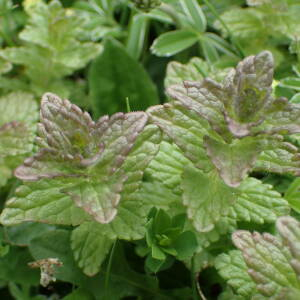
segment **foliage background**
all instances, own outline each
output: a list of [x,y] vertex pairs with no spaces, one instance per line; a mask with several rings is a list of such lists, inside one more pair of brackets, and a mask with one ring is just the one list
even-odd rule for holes
[[[103,115],[121,112],[144,110],[151,106],[169,101],[164,88],[185,80],[201,80],[208,76],[218,81],[222,80],[227,71],[248,55],[255,55],[264,50],[270,50],[276,62],[272,93],[277,97],[285,96],[293,103],[300,103],[300,5],[298,0],[202,0],[166,0],[162,1],[96,0],[82,1],[76,0],[54,1],[30,0],[20,1],[0,0],[0,127],[10,121],[26,122],[29,129],[26,135],[23,127],[18,128],[23,139],[18,150],[2,152],[0,147],[0,203],[2,209],[6,200],[11,197],[21,182],[12,176],[13,169],[22,163],[23,159],[36,150],[32,144],[41,96],[49,91],[69,100],[91,113],[94,120]],[[153,261],[147,264],[141,254],[146,246],[145,241],[129,242],[118,240],[112,253],[109,247],[105,254],[113,253],[112,258],[104,255],[101,271],[90,276],[85,275],[76,262],[71,249],[71,226],[64,226],[33,223],[25,223],[20,225],[0,228],[0,299],[63,299],[67,300],[86,299],[198,299],[204,295],[208,299],[250,299],[247,293],[241,298],[233,298],[232,290],[228,287],[220,258],[217,269],[213,263],[214,257],[228,251],[226,259],[236,251],[230,240],[230,230],[223,233],[213,232],[207,237],[201,237],[201,245],[206,243],[211,246],[195,259],[193,271],[185,259],[167,262],[157,274],[148,268],[155,268]],[[299,220],[299,182],[294,176],[255,172],[252,177],[274,186],[273,198],[284,196],[292,209],[292,215]],[[161,145],[162,150],[145,175],[149,182],[144,187],[144,197],[150,196],[158,208],[168,208],[168,198],[179,197],[177,193],[170,194],[151,180],[152,172],[163,161],[170,160],[170,167],[178,163],[177,149],[171,148],[166,143]],[[45,288],[39,286],[39,271],[28,268],[27,263],[47,256],[59,257],[65,265],[56,276],[58,281]],[[274,219],[264,223],[268,215],[261,210],[248,218],[250,222],[239,221],[238,229],[275,233]],[[288,138],[295,146],[299,146],[299,137],[295,135]],[[197,273],[197,285],[202,288],[200,294],[191,275]],[[168,184],[173,188],[176,184],[176,179]],[[163,204],[159,203],[162,194],[165,199]],[[252,222],[252,218],[263,221]]]

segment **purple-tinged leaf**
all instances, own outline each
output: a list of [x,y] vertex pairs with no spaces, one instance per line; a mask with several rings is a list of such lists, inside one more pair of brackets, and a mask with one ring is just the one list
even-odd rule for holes
[[244,259],[248,268],[248,273],[257,285],[257,289],[262,296],[269,297],[268,299],[283,299],[281,298],[276,298],[287,288],[293,289],[294,288],[299,288],[299,283],[296,275],[290,263],[292,257],[289,251],[278,238],[267,233],[262,234],[255,232],[252,234],[247,231],[238,231],[234,233],[232,238],[235,245],[242,251]]
[[220,175],[226,184],[232,187],[238,187],[242,181],[247,175],[254,165],[257,158],[261,150],[260,144],[260,140],[255,139],[251,137],[245,138],[240,140],[236,139],[230,144],[214,139],[208,136],[204,136],[204,145],[206,149],[208,155],[213,163],[217,169]]
[[193,162],[195,166],[206,170],[211,169],[212,166],[208,159],[203,146],[203,137],[207,134],[215,134],[209,130],[209,125],[204,119],[200,119],[198,115],[194,111],[186,109],[180,102],[176,101],[172,103],[168,103],[164,105],[151,107],[147,112],[150,114],[152,122],[159,126],[174,142],[183,152],[186,157]]

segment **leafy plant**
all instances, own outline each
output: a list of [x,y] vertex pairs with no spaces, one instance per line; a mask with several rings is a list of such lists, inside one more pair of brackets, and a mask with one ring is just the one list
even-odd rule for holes
[[233,234],[233,243],[242,251],[233,250],[227,254],[223,254],[218,257],[216,261],[216,265],[221,275],[225,278],[236,293],[241,296],[239,299],[296,299],[300,296],[299,275],[299,222],[291,217],[280,217],[277,222],[277,228],[280,234],[281,239],[267,233],[261,234],[256,232],[252,233],[245,231],[238,231]]
[[[24,66],[24,77],[9,80],[3,77],[0,82],[1,86],[5,91],[10,90],[9,82],[16,80],[14,84],[20,89],[28,90],[39,96],[46,90],[50,90],[58,93],[63,96],[68,96],[70,92],[68,88],[69,82],[62,79],[76,70],[82,68],[93,58],[99,53],[100,49],[99,44],[87,42],[82,42],[78,39],[82,22],[80,18],[64,9],[59,1],[54,0],[47,4],[42,1],[24,2],[24,7],[30,21],[18,36],[22,42],[22,46],[18,47],[8,47],[0,51],[0,57],[5,60],[13,64]],[[29,80],[29,85],[26,84]]]
[[[298,18],[299,5],[297,1],[239,0],[212,1],[61,0],[0,1],[0,206],[0,298],[23,300],[69,300],[170,299],[174,300],[219,299],[298,299],[300,294],[298,270],[299,218],[300,131]],[[40,110],[40,120],[37,124],[38,106]]]

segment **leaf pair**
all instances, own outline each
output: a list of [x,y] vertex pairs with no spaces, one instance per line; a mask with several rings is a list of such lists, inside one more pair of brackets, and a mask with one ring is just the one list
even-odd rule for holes
[[[236,188],[253,168],[261,155],[283,147],[290,153],[294,151],[292,145],[282,142],[282,135],[300,132],[300,105],[288,103],[286,99],[273,99],[271,91],[274,63],[270,52],[265,51],[255,56],[248,57],[238,65],[236,69],[228,73],[222,84],[216,82],[208,78],[200,82],[185,81],[183,85],[175,85],[168,88],[167,93],[174,100],[170,103],[148,109],[153,122],[158,125],[169,135],[196,167],[208,170],[210,160],[226,184]],[[298,156],[294,153],[288,163],[292,166],[289,171],[299,174],[299,167],[292,162]],[[278,172],[281,168],[277,166],[271,170]],[[275,154],[279,161],[284,159]]]
[[15,174],[19,179],[26,181],[37,181],[43,179],[54,179],[53,184],[62,180],[70,183],[60,190],[63,194],[71,196],[76,205],[80,207],[93,217],[97,222],[108,223],[115,217],[123,185],[127,178],[125,170],[120,169],[133,146],[138,136],[143,129],[147,121],[147,115],[142,112],[137,112],[125,114],[117,113],[111,117],[105,116],[95,123],[87,112],[82,112],[77,106],[72,104],[67,100],[62,100],[57,96],[48,93],[43,96],[41,107],[41,122],[38,127],[38,136],[36,141],[40,148],[38,153],[24,161],[24,164],[16,169]]

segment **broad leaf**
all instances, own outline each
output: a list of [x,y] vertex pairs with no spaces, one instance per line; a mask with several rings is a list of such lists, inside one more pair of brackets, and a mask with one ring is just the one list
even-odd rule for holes
[[247,266],[244,261],[241,252],[237,250],[233,250],[226,254],[224,253],[218,256],[215,261],[215,266],[219,273],[227,282],[234,290],[238,294],[246,298],[243,299],[250,299],[255,293],[256,287],[250,276],[247,271]]
[[234,202],[235,197],[233,189],[227,186],[219,177],[214,170],[209,173],[205,173],[195,168],[187,167],[184,172],[182,184],[183,194],[183,202],[187,207],[187,213],[189,218],[191,219],[194,226],[199,232],[207,232],[213,229],[217,221],[220,220],[221,216],[226,216],[229,210],[229,205]]
[[[127,178],[124,171],[120,169],[133,146],[139,134],[143,129],[147,120],[146,114],[142,112],[137,112],[125,114],[117,113],[110,118],[106,116],[102,117],[97,123],[93,122],[88,113],[82,111],[75,105],[52,94],[47,94],[42,98],[41,111],[41,122],[39,126],[39,135],[37,142],[41,149],[37,154],[26,160],[22,166],[18,167],[15,173],[17,177],[26,181],[34,181],[44,178],[70,178],[73,184],[60,191],[70,196],[77,206],[89,213],[97,222],[108,223],[115,217],[117,212],[116,208],[120,200],[124,182]],[[142,174],[143,167],[138,171]]]
[[299,288],[299,283],[296,275],[290,263],[292,257],[290,252],[282,243],[279,239],[267,233],[263,234],[260,234],[256,232],[252,234],[246,231],[237,231],[233,236],[233,242],[242,252],[248,269],[248,273],[256,284],[258,292],[263,296],[276,299],[280,299],[280,295],[288,288],[293,289]]
[[68,225],[77,225],[87,220],[91,220],[91,217],[81,209],[75,206],[74,202],[72,200],[67,194],[63,193],[63,190],[74,185],[74,182],[67,180],[54,180],[44,179],[21,186],[16,190],[15,197],[11,198],[6,204],[6,206],[1,215],[1,223],[4,225],[9,225],[18,224],[22,222],[31,221],[46,223]]
[[260,150],[259,140],[250,137],[242,139],[235,139],[231,144],[227,144],[223,142],[213,139],[208,136],[205,136],[204,141],[204,145],[206,149],[207,153],[211,160],[214,164],[218,171],[221,177],[227,185],[234,187],[238,187],[249,171],[253,167]]
[[207,158],[206,152],[202,144],[203,137],[209,133],[210,133],[208,124],[205,120],[199,119],[198,115],[194,112],[186,109],[180,103],[176,102],[171,104],[166,104],[162,106],[154,106],[148,110],[154,123],[161,127],[162,129],[174,142],[183,152],[186,157],[190,160],[198,167],[206,169],[210,169],[211,165]]
[[100,45],[98,44],[80,41],[80,36],[82,21],[76,14],[70,14],[68,10],[64,8],[58,0],[52,0],[47,4],[41,0],[37,0],[25,6],[25,10],[28,16],[28,23],[19,35],[22,44],[18,47],[8,47],[0,51],[0,56],[11,63],[23,66],[25,75],[30,81],[29,89],[39,96],[46,91],[50,90],[65,96],[69,96],[70,91],[61,77],[66,76],[83,67],[100,52]]
[[113,241],[103,234],[101,230],[101,226],[97,226],[96,222],[87,222],[82,224],[78,227],[72,232],[71,240],[72,242],[71,246],[74,254],[75,259],[83,270],[86,275],[92,276],[99,272],[101,264],[105,259],[112,245]]
[[156,88],[148,75],[141,65],[133,58],[128,54],[121,44],[114,40],[110,39],[105,41],[103,53],[95,59],[91,66],[89,73],[89,83],[91,94],[90,96],[93,110],[96,117],[100,116],[107,113],[111,114],[120,111],[124,112],[127,111],[126,104],[126,98],[129,101],[131,109],[135,111],[140,110],[145,110],[146,108],[159,102]]
[[248,178],[243,181],[236,192],[236,200],[232,206],[230,210],[230,216],[238,221],[243,221],[256,223],[260,224],[267,223],[271,223],[276,221],[277,217],[289,214],[290,209],[288,203],[277,191],[273,190],[271,185],[264,184],[260,181],[254,178]]

